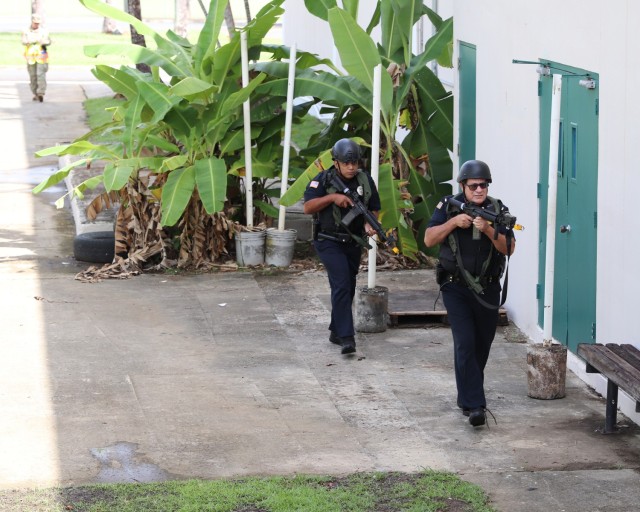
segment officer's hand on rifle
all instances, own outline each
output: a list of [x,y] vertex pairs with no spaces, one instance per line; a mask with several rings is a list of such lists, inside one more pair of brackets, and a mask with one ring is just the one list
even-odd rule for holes
[[347,208],[353,205],[353,201],[347,195],[337,193],[333,195],[335,195],[334,202],[338,207],[343,208]]
[[490,225],[490,222],[483,218],[478,216],[473,219],[473,226],[483,233],[486,233],[486,231]]
[[467,214],[461,213],[461,214],[454,216],[450,219],[456,227],[464,229],[469,228],[473,222],[473,218]]
[[369,223],[365,223],[365,233],[366,233],[368,237],[372,237],[376,235],[376,231],[375,230]]

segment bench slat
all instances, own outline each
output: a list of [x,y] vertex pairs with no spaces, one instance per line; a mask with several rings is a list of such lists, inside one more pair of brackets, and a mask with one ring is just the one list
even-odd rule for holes
[[611,350],[630,364],[640,373],[640,351],[634,346],[630,344],[606,344],[606,347]]
[[578,344],[578,354],[607,378],[623,389],[637,401],[640,400],[640,372],[631,364],[626,361],[605,345],[599,344]]

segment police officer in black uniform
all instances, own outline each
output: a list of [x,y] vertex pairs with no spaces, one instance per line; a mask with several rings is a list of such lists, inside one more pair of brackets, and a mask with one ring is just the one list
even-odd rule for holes
[[317,175],[308,185],[304,195],[304,213],[314,215],[314,247],[327,272],[331,290],[331,303],[330,342],[340,345],[342,354],[355,353],[356,347],[352,307],[356,286],[356,277],[359,268],[363,247],[369,247],[364,236],[372,236],[376,233],[360,214],[345,227],[341,222],[353,203],[349,197],[338,190],[331,180],[331,174],[336,173],[345,185],[351,190],[356,190],[369,211],[376,215],[380,208],[380,199],[375,185],[370,175],[359,169],[361,155],[359,145],[352,140],[344,138],[336,142],[332,149],[333,166]]
[[509,211],[500,201],[488,196],[488,187],[492,181],[489,166],[480,160],[470,160],[462,165],[457,180],[463,189],[461,193],[443,198],[434,212],[425,234],[425,244],[430,247],[440,244],[439,261],[437,275],[453,336],[455,373],[458,394],[457,404],[474,427],[486,424],[486,400],[484,390],[484,371],[495,334],[499,312],[501,284],[500,279],[505,267],[505,255],[513,253],[516,244],[511,232],[502,226],[496,227],[480,216],[472,218],[448,202],[452,196],[458,201],[475,204],[497,213]]

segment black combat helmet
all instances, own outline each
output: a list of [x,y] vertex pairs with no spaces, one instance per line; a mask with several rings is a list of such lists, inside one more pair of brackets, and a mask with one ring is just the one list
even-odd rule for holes
[[461,166],[457,180],[458,184],[469,179],[484,179],[491,184],[492,180],[489,166],[484,162],[477,160],[469,160]]
[[331,153],[333,160],[337,160],[342,163],[357,162],[360,160],[360,149],[359,145],[350,139],[344,138],[336,142],[333,147]]

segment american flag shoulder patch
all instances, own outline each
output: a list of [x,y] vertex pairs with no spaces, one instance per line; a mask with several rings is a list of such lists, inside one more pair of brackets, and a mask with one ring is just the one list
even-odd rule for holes
[[309,185],[312,188],[317,188],[319,186],[319,182],[317,181],[311,181]]
[[437,209],[441,209],[443,205],[442,201],[440,201],[437,205],[436,207]]

